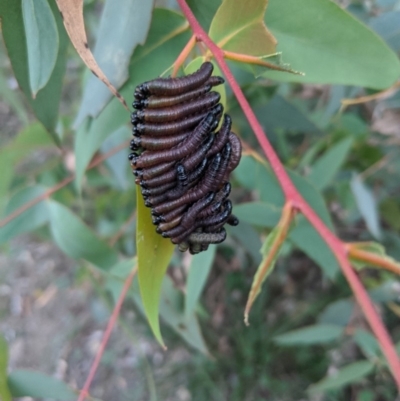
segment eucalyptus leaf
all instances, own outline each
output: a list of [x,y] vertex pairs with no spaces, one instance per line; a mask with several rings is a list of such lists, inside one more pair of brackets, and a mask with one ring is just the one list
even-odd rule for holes
[[68,386],[63,382],[50,376],[48,376],[39,372],[27,370],[17,370],[12,372],[11,372],[8,378],[8,384],[13,397],[51,398],[60,401],[68,401],[77,399],[77,394]]
[[102,269],[107,270],[117,262],[117,255],[116,251],[109,247],[105,242],[101,240],[74,214],[66,207],[52,200],[49,204],[50,218],[50,226],[53,237],[58,246],[69,256],[76,259],[81,258],[90,262]]
[[38,91],[44,87],[49,80],[57,59],[59,40],[58,32],[55,20],[52,12],[47,0],[22,0],[22,8],[28,55],[29,77],[30,87],[34,99]]
[[265,17],[266,24],[278,41],[277,50],[283,52],[283,60],[296,70],[304,72],[305,76],[268,71],[262,75],[275,80],[292,82],[353,85],[381,89],[391,86],[400,77],[400,61],[397,56],[385,43],[380,37],[334,2],[329,0],[270,0]]
[[310,345],[327,343],[332,341],[337,340],[341,337],[344,331],[344,328],[340,326],[324,324],[318,324],[291,331],[274,337],[273,340],[280,345],[288,346],[299,345]]

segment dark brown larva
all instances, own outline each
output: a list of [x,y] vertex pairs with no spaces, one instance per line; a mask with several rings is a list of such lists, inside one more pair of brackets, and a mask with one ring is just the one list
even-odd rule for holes
[[195,99],[191,102],[187,102],[161,109],[146,109],[137,111],[133,116],[132,120],[136,122],[140,122],[163,123],[182,119],[192,114],[197,114],[209,109],[217,104],[220,99],[220,94],[217,92],[211,92],[199,98]]
[[189,92],[177,96],[171,97],[167,96],[163,97],[151,96],[145,99],[138,101],[133,102],[136,109],[156,109],[168,107],[176,105],[190,100],[195,99],[203,95],[211,90],[212,86],[211,84],[206,83],[206,85]]
[[175,160],[179,160],[191,154],[218,125],[218,120],[214,114],[211,111],[198,125],[194,130],[192,135],[185,138],[182,143],[171,149],[155,152],[146,151],[139,155],[135,153],[133,153],[130,159],[133,166],[140,168],[146,167],[150,167],[159,163],[163,163]]
[[[193,115],[188,117],[183,120],[179,121],[175,121],[164,124],[146,123],[139,123],[133,127],[133,134],[138,136],[143,135],[157,136],[172,135],[191,129],[196,126],[207,116],[208,112],[201,112],[203,113]],[[222,105],[218,104],[213,110],[217,116],[221,114],[223,110]]]
[[202,64],[199,70],[194,73],[184,77],[174,78],[158,78],[139,85],[135,91],[135,97],[142,98],[148,95],[169,96],[175,96],[190,91],[203,85],[211,76],[213,69],[213,65],[209,61]]
[[239,221],[232,213],[232,203],[228,198],[231,188],[228,181],[230,172],[240,161],[241,145],[239,140],[231,131],[231,118],[225,114],[220,132],[214,133],[223,114],[223,106],[219,104],[220,96],[217,92],[212,92],[211,88],[225,82],[221,77],[211,76],[213,68],[211,63],[206,62],[196,73],[180,78],[160,78],[143,83],[136,88],[134,106],[137,111],[132,114],[131,119],[134,137],[130,145],[133,152],[129,156],[137,184],[141,185],[141,192],[146,206],[151,208],[152,220],[157,232],[177,244],[180,250],[195,254],[206,250],[210,244],[222,242],[226,236],[224,224],[236,225]]
[[175,209],[175,208],[184,204],[188,204],[196,201],[210,192],[214,191],[216,189],[215,187],[219,184],[215,181],[215,177],[217,173],[221,163],[221,155],[217,154],[209,166],[205,174],[199,184],[194,187],[191,191],[184,194],[181,198],[171,201],[166,202],[152,209],[157,213],[161,214],[169,211]]

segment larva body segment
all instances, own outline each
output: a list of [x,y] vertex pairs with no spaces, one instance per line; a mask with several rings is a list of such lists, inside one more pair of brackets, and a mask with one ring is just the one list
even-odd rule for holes
[[135,116],[138,121],[153,123],[163,123],[182,119],[190,115],[201,113],[218,104],[221,95],[217,92],[211,92],[191,102],[187,102],[161,109],[146,109],[137,111]]
[[166,96],[174,96],[191,91],[203,85],[211,76],[213,69],[213,65],[209,61],[202,64],[199,70],[192,74],[183,77],[173,78],[158,78],[144,83],[138,86],[135,91],[135,97],[140,99],[149,95]]
[[192,131],[188,131],[182,133],[171,136],[153,137],[150,136],[136,137],[131,141],[131,149],[136,150],[142,148],[146,150],[162,150],[169,149],[177,145],[183,141]]
[[161,97],[151,96],[146,99],[139,101],[140,103],[139,107],[134,107],[137,109],[158,109],[172,106],[195,99],[205,94],[211,90],[212,84],[206,83],[205,85],[192,91],[176,96],[171,97],[167,96]]

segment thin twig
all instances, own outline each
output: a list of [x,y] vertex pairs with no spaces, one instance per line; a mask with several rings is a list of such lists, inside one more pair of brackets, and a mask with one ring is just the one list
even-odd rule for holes
[[89,395],[89,391],[90,387],[99,365],[105,349],[109,340],[111,333],[118,318],[123,303],[125,299],[127,293],[131,285],[133,279],[136,274],[137,270],[137,265],[132,270],[129,275],[126,279],[120,295],[115,306],[111,316],[109,320],[100,345],[95,357],[84,385],[80,392],[79,397],[77,401],[84,401]]

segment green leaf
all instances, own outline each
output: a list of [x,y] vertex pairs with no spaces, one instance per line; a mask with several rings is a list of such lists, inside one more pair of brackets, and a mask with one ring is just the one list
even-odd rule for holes
[[288,63],[296,70],[304,72],[305,76],[295,75],[272,71],[265,72],[262,76],[277,80],[292,82],[353,85],[381,89],[391,86],[398,78],[400,74],[400,62],[397,56],[384,42],[380,37],[359,21],[349,14],[333,1],[325,0],[270,0],[265,17],[266,24],[278,41],[277,50],[282,52],[284,61]]
[[201,333],[200,327],[195,314],[193,310],[190,315],[186,315],[182,307],[183,303],[183,294],[176,289],[170,277],[166,276],[162,284],[160,308],[160,314],[164,322],[165,322],[171,327],[189,344],[196,349],[205,354],[209,354]]
[[231,235],[238,239],[242,244],[247,253],[250,255],[254,263],[258,265],[262,259],[259,251],[262,245],[260,239],[258,232],[250,225],[242,221],[238,227],[233,227],[227,226],[226,229],[229,235]]
[[35,99],[37,92],[45,86],[49,80],[57,59],[59,40],[58,32],[55,20],[52,12],[47,0],[22,0],[22,10],[28,54],[29,78],[31,93]]
[[170,240],[164,238],[156,232],[155,227],[152,223],[150,209],[145,206],[140,191],[136,191],[137,195],[137,231],[136,238],[138,261],[138,274],[141,294],[146,315],[152,330],[156,338],[163,347],[164,345],[160,330],[158,317],[161,286],[165,272],[171,259],[174,247]]
[[270,228],[275,226],[279,221],[281,214],[281,209],[273,205],[263,202],[247,202],[249,203],[244,203],[234,206],[233,214],[238,217],[240,221],[244,221],[250,224],[262,227],[266,227]]
[[57,400],[63,401],[76,400],[77,395],[73,390],[62,381],[38,372],[27,370],[16,370],[11,373],[8,378],[8,382],[11,393],[13,397],[51,398]]
[[[29,232],[47,223],[49,217],[47,200],[43,200],[27,210],[12,220],[5,226],[0,228],[0,244],[5,243],[14,237],[22,233]],[[36,187],[25,188],[14,195],[10,200],[5,210],[4,216],[10,215],[13,211],[26,204],[33,199],[45,193],[46,188],[39,186],[34,186]]]
[[289,346],[298,345],[307,345],[322,344],[331,342],[340,338],[344,332],[344,328],[340,326],[324,324],[318,324],[294,330],[274,337],[273,336],[273,340],[277,343],[281,345]]
[[329,304],[322,312],[318,318],[318,322],[321,324],[330,324],[339,325],[344,327],[348,325],[353,312],[355,306],[353,301],[346,299],[341,299],[336,301]]
[[327,208],[324,199],[319,191],[315,187],[315,186],[311,183],[305,178],[290,170],[287,171],[292,181],[300,193],[306,201],[313,209],[328,227],[333,231],[333,226],[328,209]]
[[45,146],[51,145],[50,137],[42,125],[38,123],[35,123],[27,127],[16,136],[13,141],[11,141],[4,147],[0,149],[0,170],[2,174],[0,182],[0,211],[4,205],[2,203],[6,198],[7,193],[15,171],[9,166],[16,166],[18,162],[25,159],[32,151]]
[[[104,73],[113,85],[118,89],[128,78],[128,68],[130,60],[134,50],[138,44],[144,44],[149,29],[154,1],[130,0],[109,0],[105,2],[99,26],[96,43],[93,54],[99,66]],[[75,124],[80,125],[85,118],[89,116],[96,117],[109,101],[112,95],[109,89],[96,77],[92,74],[90,74],[83,92],[82,100]]]
[[197,303],[203,290],[214,260],[216,249],[216,245],[211,245],[208,250],[192,257],[192,262],[191,262],[187,279],[185,305],[185,316],[188,318],[194,313]]
[[321,267],[324,272],[330,279],[334,279],[336,275],[340,270],[338,263],[333,253],[324,240],[319,234],[303,216],[300,216],[297,221],[296,226],[290,231],[289,239],[301,250],[305,253]]
[[[152,23],[145,45],[136,48],[129,67],[129,81],[125,84],[120,92],[126,99],[130,99],[136,85],[144,81],[153,79],[169,68],[173,63],[190,36],[186,19],[181,15],[171,11],[162,9],[154,9]],[[84,173],[90,161],[105,139],[123,125],[129,123],[130,116],[117,99],[113,99],[96,119],[89,126],[85,126],[85,122],[80,126],[75,144],[76,166],[76,187],[80,188]]]
[[11,394],[8,386],[7,379],[8,357],[8,345],[6,341],[3,336],[0,336],[0,401],[12,401]]
[[350,185],[358,208],[366,224],[368,229],[373,236],[378,239],[381,239],[382,237],[377,206],[376,201],[373,194],[370,190],[364,183],[358,175],[353,175]]
[[209,34],[212,40],[225,50],[248,55],[259,56],[266,56],[276,53],[276,40],[266,27],[264,23],[264,15],[267,5],[267,0],[248,0],[244,2],[240,0],[224,0],[222,4],[217,11],[210,27]]
[[76,259],[81,258],[90,262],[102,269],[106,270],[116,263],[117,259],[117,255],[116,251],[109,247],[105,242],[101,240],[74,214],[66,207],[56,202],[49,202],[50,220],[50,226],[53,237],[58,246],[69,256]]
[[375,337],[370,333],[366,331],[361,329],[357,329],[354,334],[353,338],[362,351],[366,358],[378,358],[380,350],[379,345]]
[[196,18],[200,24],[207,33],[211,24],[213,18],[217,10],[221,4],[221,0],[205,0],[201,1],[195,0],[188,0],[187,3],[191,9]]
[[360,362],[355,362],[344,367],[339,370],[334,375],[326,377],[319,382],[309,387],[308,391],[312,394],[323,392],[327,390],[342,388],[344,386],[348,384],[360,381],[364,377],[371,373],[374,367],[373,363],[366,361],[358,361]]
[[294,104],[278,94],[275,94],[270,101],[266,102],[264,101],[259,105],[254,108],[254,111],[261,124],[265,127],[267,132],[276,131],[279,129],[295,133],[300,132],[316,133],[320,134],[322,132],[307,115]]
[[[272,273],[281,248],[283,243],[280,239],[282,236],[282,230],[286,228],[278,225],[270,232],[264,242],[260,251],[263,256],[263,258],[258,267],[253,279],[244,314],[244,321],[248,326],[249,315],[251,308],[261,291],[262,285],[268,276]],[[272,249],[276,246],[275,250]]]
[[284,203],[284,196],[275,176],[272,174],[271,170],[250,156],[242,156],[240,163],[233,173],[236,180],[244,187],[250,190],[258,190],[260,194],[261,200],[267,203],[281,208]]
[[[134,184],[131,169],[127,161],[130,150],[127,146],[125,148],[105,160],[105,163],[112,172],[116,182],[121,189],[126,190]],[[103,154],[131,139],[131,130],[126,126],[122,126],[104,141],[101,147],[101,150]]]
[[54,141],[59,142],[58,137],[54,132],[58,117],[58,110],[62,86],[62,80],[64,75],[66,63],[66,53],[68,41],[58,9],[55,1],[49,2],[57,26],[59,41],[57,60],[50,78],[46,86],[38,92],[36,98],[32,98],[29,81],[28,54],[22,12],[22,1],[5,0],[0,2],[0,16],[2,24],[2,32],[4,41],[11,64],[16,78],[20,87],[24,93],[37,118],[46,128],[52,134]]
[[333,179],[338,172],[342,164],[345,160],[351,148],[353,142],[352,138],[347,138],[336,144],[332,147],[312,165],[311,171],[307,178],[315,185],[318,190],[323,190]]

